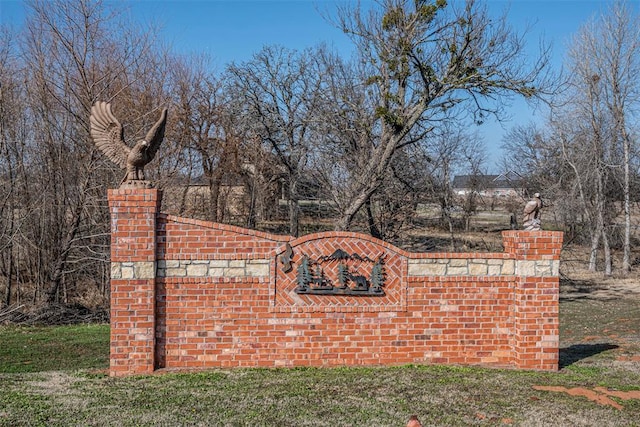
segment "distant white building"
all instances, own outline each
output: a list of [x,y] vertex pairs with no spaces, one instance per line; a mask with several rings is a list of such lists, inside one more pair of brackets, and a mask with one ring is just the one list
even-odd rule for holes
[[511,171],[498,175],[459,175],[455,176],[452,184],[454,194],[461,196],[465,196],[473,192],[482,196],[503,198],[512,197],[523,197],[525,192],[524,187],[524,180],[518,173]]

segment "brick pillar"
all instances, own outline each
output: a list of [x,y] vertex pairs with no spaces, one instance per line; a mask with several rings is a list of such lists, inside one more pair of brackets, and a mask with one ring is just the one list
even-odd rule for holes
[[514,359],[515,366],[525,369],[544,370],[557,370],[559,354],[559,263],[563,237],[563,232],[543,231],[503,231],[502,235],[505,251],[515,257],[515,299]]
[[161,201],[161,192],[156,189],[120,189],[107,191],[111,217],[111,295],[110,376],[118,376],[151,373],[154,369],[155,325],[155,283],[156,261],[156,220]]

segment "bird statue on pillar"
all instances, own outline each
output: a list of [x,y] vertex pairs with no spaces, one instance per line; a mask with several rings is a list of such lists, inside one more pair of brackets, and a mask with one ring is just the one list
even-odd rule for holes
[[125,143],[123,127],[112,113],[110,103],[98,101],[92,106],[90,120],[90,129],[91,135],[96,145],[107,157],[126,171],[120,187],[149,188],[153,186],[145,179],[144,168],[154,157],[164,137],[167,114],[167,108],[162,109],[160,118],[149,131],[144,139],[139,141],[131,148]]
[[523,223],[523,229],[527,231],[536,231],[541,230],[541,222],[540,217],[541,213],[542,203],[539,193],[535,193],[533,199],[526,203],[523,213],[524,214]]

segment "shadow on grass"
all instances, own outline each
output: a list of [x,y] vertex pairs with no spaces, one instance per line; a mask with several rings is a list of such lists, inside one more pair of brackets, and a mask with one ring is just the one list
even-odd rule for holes
[[607,351],[619,348],[618,345],[606,343],[598,343],[594,344],[575,344],[565,348],[560,348],[559,353],[559,368],[562,369],[571,365],[579,361],[601,353]]
[[561,277],[560,280],[560,302],[571,302],[585,300],[612,301],[637,295],[636,293],[623,287],[613,287],[604,283],[600,283],[590,280],[577,280]]

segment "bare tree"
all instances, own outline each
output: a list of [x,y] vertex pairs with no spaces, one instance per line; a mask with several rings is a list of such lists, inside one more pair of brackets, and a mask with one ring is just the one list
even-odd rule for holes
[[[565,231],[569,233],[567,241],[573,241],[584,221],[583,205],[577,202],[580,198],[574,172],[565,161],[561,141],[551,122],[539,124],[531,123],[512,127],[503,138],[502,145],[504,156],[502,160],[502,170],[506,173],[512,170],[521,175],[521,181],[516,184],[523,188],[526,195],[532,196],[536,192],[542,193],[548,207],[553,204],[552,212],[557,215],[556,222],[566,225]],[[507,203],[512,214],[518,216],[522,215],[522,208],[526,200],[522,196],[518,196]],[[550,210],[545,210],[545,217]]]
[[[441,224],[450,234],[450,247],[452,251],[458,249],[455,234],[458,228],[452,212],[457,208],[462,207],[464,214],[463,219],[465,228],[469,227],[471,217],[477,209],[477,199],[483,183],[480,180],[478,176],[483,173],[485,158],[485,150],[482,141],[477,134],[469,132],[467,127],[462,123],[454,121],[448,121],[442,123],[431,135],[427,145],[428,155],[431,160],[423,170],[430,178],[432,183],[430,190],[431,196],[438,204],[440,208]],[[464,175],[470,174],[473,187],[469,193],[463,196],[454,194],[453,189],[453,178],[456,173]]]
[[21,219],[24,215],[24,210],[20,210],[19,193],[21,188],[20,181],[24,168],[21,142],[24,135],[25,128],[20,118],[20,112],[24,109],[23,102],[24,94],[18,77],[21,73],[15,53],[15,35],[7,28],[0,28],[0,278],[4,278],[5,284],[5,290],[1,300],[4,305],[9,306],[12,300],[12,296],[18,285],[18,260],[19,248],[17,236],[20,231]]
[[255,55],[252,60],[241,64],[232,64],[228,69],[230,83],[234,86],[236,99],[242,106],[236,110],[245,114],[247,127],[274,153],[286,176],[288,207],[289,205],[289,234],[297,236],[299,232],[299,186],[310,156],[310,139],[317,120],[314,116],[316,101],[321,82],[320,76],[313,70],[313,50],[299,52],[271,46],[266,47]]
[[608,136],[604,134],[607,127],[602,123],[602,118],[595,110],[584,116],[577,115],[565,116],[554,123],[556,141],[562,149],[563,160],[573,172],[575,191],[581,203],[583,215],[589,226],[591,244],[589,264],[589,271],[596,271],[597,252],[601,241],[604,251],[604,266],[605,274],[610,275],[612,271],[611,249],[609,236],[607,230],[612,222],[610,212],[614,209],[606,187],[610,179],[610,171],[605,154],[605,142]]
[[640,34],[629,8],[623,3],[615,3],[608,12],[584,25],[575,36],[569,51],[569,63],[571,68],[570,89],[562,107],[556,110],[553,126],[558,143],[562,150],[565,162],[574,173],[575,185],[584,210],[584,216],[588,223],[591,239],[589,269],[596,272],[598,251],[601,244],[604,254],[604,272],[609,276],[612,272],[612,233],[616,227],[615,219],[621,200],[624,220],[622,272],[626,273],[630,270],[631,194],[631,166],[635,143],[632,136],[640,98],[640,86],[637,82],[637,76],[640,71]]
[[605,274],[611,274],[612,268],[611,249],[608,229],[611,223],[610,213],[613,209],[610,197],[612,193],[607,187],[611,180],[611,154],[608,143],[611,139],[611,126],[602,102],[602,89],[599,83],[599,78],[594,78],[582,56],[583,52],[573,51],[573,63],[576,67],[572,70],[571,89],[568,94],[569,98],[562,111],[556,112],[551,124],[553,128],[553,139],[561,150],[563,162],[572,170],[575,193],[580,201],[584,217],[588,225],[590,236],[590,251],[589,270],[596,271],[597,252],[601,242],[604,250],[604,266]]
[[211,70],[212,66],[209,61],[202,57],[176,59],[172,65],[172,84],[176,107],[174,112],[175,134],[174,142],[182,152],[178,155],[186,162],[187,179],[202,178],[206,181],[209,192],[209,200],[207,212],[207,218],[212,221],[224,221],[225,209],[222,194],[222,186],[225,176],[238,175],[238,153],[239,137],[234,134],[235,130],[233,124],[234,118],[226,104],[222,84]]
[[632,138],[632,125],[637,119],[637,112],[640,105],[640,84],[637,79],[640,74],[640,30],[637,25],[640,15],[632,13],[632,9],[623,2],[615,2],[606,15],[602,16],[601,20],[584,32],[582,40],[594,64],[593,77],[598,76],[604,91],[604,101],[613,121],[615,142],[622,150],[621,168],[622,174],[624,225],[624,234],[622,272],[628,273],[631,267],[630,260],[631,212],[630,186],[631,180],[630,167],[634,142]]
[[434,199],[438,202],[440,209],[440,214],[442,226],[448,230],[450,237],[450,250],[456,250],[455,227],[452,212],[455,207],[455,198],[452,185],[454,174],[460,161],[460,153],[461,147],[467,138],[462,129],[453,129],[446,126],[443,132],[438,132],[434,137],[434,143],[431,151],[433,158],[431,164],[433,165],[429,175],[432,177],[432,190]]
[[35,209],[29,213],[29,224],[22,236],[35,253],[28,261],[36,263],[28,269],[35,273],[36,290],[49,301],[65,300],[78,284],[93,283],[106,293],[108,276],[108,215],[105,199],[105,184],[119,182],[120,174],[96,150],[89,135],[88,120],[91,105],[97,100],[118,100],[118,116],[125,118],[127,134],[133,134],[146,127],[156,114],[152,111],[150,116],[136,115],[137,107],[149,112],[150,100],[157,99],[159,85],[150,70],[159,65],[151,51],[150,34],[131,33],[100,1],[78,0],[72,2],[35,0],[30,2],[21,52],[25,62],[26,98],[28,105],[22,113],[25,121],[31,125],[33,134],[25,143],[32,158],[29,163],[27,185],[22,195]]
[[358,176],[351,184],[351,202],[342,213],[336,228],[348,230],[355,215],[383,182],[395,153],[404,146],[412,144],[424,138],[443,117],[450,116],[452,110],[464,103],[477,122],[481,122],[487,114],[499,114],[505,98],[516,94],[528,97],[542,95],[548,88],[548,82],[542,78],[548,60],[546,51],[541,52],[540,57],[531,64],[524,52],[523,38],[507,26],[506,17],[491,19],[484,8],[472,0],[447,7],[444,1],[383,0],[379,7],[365,13],[358,6],[340,10],[338,23],[356,44],[360,58],[367,71],[366,86],[374,102],[375,121],[369,125],[371,152],[368,162],[358,172]]

